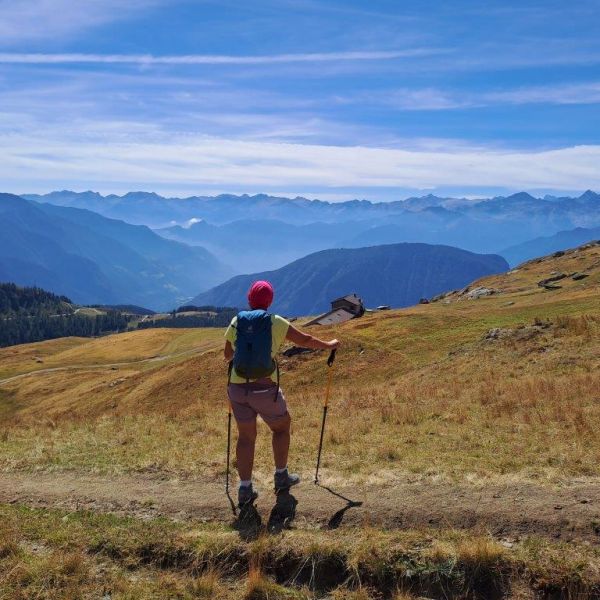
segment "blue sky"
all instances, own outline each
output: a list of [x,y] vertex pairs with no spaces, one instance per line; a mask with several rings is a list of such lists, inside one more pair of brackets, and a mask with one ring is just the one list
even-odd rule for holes
[[174,195],[232,192],[265,192],[331,199],[362,198],[388,200],[429,192],[471,196],[499,194],[524,189],[537,193],[578,193],[588,188],[600,189],[600,0],[563,1],[443,2],[276,0],[269,1],[115,0],[0,0],[0,176],[5,190],[18,193],[70,189],[120,193],[139,188]]

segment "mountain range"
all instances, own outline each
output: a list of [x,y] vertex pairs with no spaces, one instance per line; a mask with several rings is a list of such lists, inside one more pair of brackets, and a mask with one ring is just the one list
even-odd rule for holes
[[191,304],[209,304],[221,306],[243,306],[247,304],[246,293],[252,281],[259,279],[267,279],[274,285],[276,292],[272,310],[291,316],[316,314],[327,310],[332,299],[353,292],[361,296],[368,307],[386,304],[395,307],[403,307],[417,303],[421,297],[429,297],[444,291],[462,287],[478,278],[507,270],[509,265],[502,257],[495,255],[482,255],[451,247],[416,243],[397,244],[355,249],[331,249],[314,253],[276,270],[237,276],[222,284],[195,297]]
[[505,247],[523,243],[535,238],[579,227],[591,228],[600,226],[600,195],[590,190],[575,198],[547,196],[536,198],[525,192],[487,199],[444,198],[431,195],[393,202],[377,203],[364,200],[337,202],[258,195],[222,195],[213,197],[165,198],[153,193],[131,192],[122,196],[64,191],[29,198],[59,205],[86,208],[109,217],[151,226],[164,237],[208,248],[239,272],[279,268],[289,262],[321,249],[344,247],[350,248],[404,242],[418,242],[449,245],[480,253],[500,253]]
[[193,247],[163,238],[145,226],[139,226],[108,218],[87,210],[38,203],[10,194],[0,194],[0,281],[9,281],[22,285],[36,285],[57,293],[68,295],[77,303],[86,304],[96,303],[109,304],[126,303],[143,305],[157,310],[168,309],[183,302],[198,291],[198,286],[208,289],[231,274],[231,270],[209,252],[201,247]]
[[548,196],[537,198],[525,192],[491,198],[474,199],[437,197],[432,194],[389,202],[373,202],[366,200],[355,200],[336,202],[272,196],[264,194],[248,195],[223,194],[216,196],[194,196],[183,198],[169,198],[147,192],[130,192],[122,196],[112,194],[104,196],[94,191],[78,192],[63,190],[42,195],[25,193],[24,198],[57,205],[84,208],[106,216],[156,228],[185,224],[194,219],[203,219],[214,224],[222,224],[245,219],[259,220],[270,219],[296,224],[309,224],[315,222],[337,223],[351,221],[366,221],[375,224],[388,224],[389,218],[404,217],[406,213],[428,211],[424,214],[450,214],[468,216],[475,219],[518,219],[525,215],[545,218],[550,222],[564,222],[562,229],[599,224],[600,215],[594,213],[600,206],[600,195],[590,190],[577,197],[560,197]]
[[[24,197],[0,194],[1,233],[3,242],[0,252],[0,279],[24,285],[39,285],[85,304],[136,304],[162,311],[189,301],[193,295],[208,291],[236,274],[274,272],[295,265],[306,256],[311,264],[315,253],[335,248],[356,249],[403,244],[426,244],[459,248],[475,254],[501,254],[512,264],[597,238],[600,227],[600,196],[590,190],[575,198],[547,196],[538,199],[524,192],[488,199],[443,198],[431,195],[383,204],[359,200],[338,203],[263,195],[222,195],[213,197],[165,198],[154,193],[131,192],[122,196],[64,191]],[[456,285],[442,282],[437,290],[415,286],[405,298],[398,290],[388,291],[380,302],[401,305]],[[225,294],[226,300],[205,300],[201,303],[231,303],[235,295]],[[323,298],[309,308],[322,311]],[[352,275],[359,281],[366,276],[355,270]],[[327,273],[335,281],[333,266]],[[388,260],[380,253],[378,263]],[[328,289],[324,297],[337,293]],[[340,263],[341,273],[349,269]]]

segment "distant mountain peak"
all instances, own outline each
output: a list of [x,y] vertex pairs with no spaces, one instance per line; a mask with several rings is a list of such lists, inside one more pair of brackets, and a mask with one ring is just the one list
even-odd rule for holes
[[584,193],[580,195],[578,199],[581,200],[600,200],[600,194],[597,193],[589,189],[584,192]]
[[141,198],[164,199],[163,197],[154,192],[138,191],[131,191],[120,197],[123,199],[128,199],[132,198],[139,199]]
[[102,194],[98,192],[92,190],[88,190],[81,192],[77,192],[72,190],[68,190],[59,190],[53,191],[47,194],[41,194],[40,197],[47,198],[51,198],[63,196],[68,196],[84,198],[103,198]]
[[505,200],[516,201],[532,201],[539,200],[527,192],[522,191],[505,197]]

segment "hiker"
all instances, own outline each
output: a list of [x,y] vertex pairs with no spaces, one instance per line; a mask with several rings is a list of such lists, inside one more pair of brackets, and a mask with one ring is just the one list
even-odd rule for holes
[[229,370],[228,395],[239,433],[236,450],[237,468],[240,480],[238,500],[240,506],[254,502],[258,496],[252,485],[252,475],[257,431],[256,419],[259,414],[272,431],[272,443],[275,466],[274,483],[276,493],[299,483],[300,476],[288,473],[287,465],[290,440],[290,428],[291,420],[284,395],[279,386],[279,370],[274,358],[285,340],[305,348],[331,350],[339,346],[337,338],[327,342],[300,331],[279,315],[271,314],[266,311],[273,302],[274,292],[272,285],[266,281],[256,281],[251,286],[247,295],[250,310],[240,312],[232,321],[225,334],[224,357],[230,363]]

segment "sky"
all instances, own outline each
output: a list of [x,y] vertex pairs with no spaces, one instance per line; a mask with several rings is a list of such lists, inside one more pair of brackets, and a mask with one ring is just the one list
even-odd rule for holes
[[536,194],[576,194],[600,187],[600,0],[405,1],[397,0],[214,0],[0,0],[0,181],[4,192],[41,193],[59,189],[94,190],[110,194],[142,189],[172,196],[226,193],[267,193],[333,200],[360,198],[383,201],[430,193],[470,197],[490,196],[526,190]]

